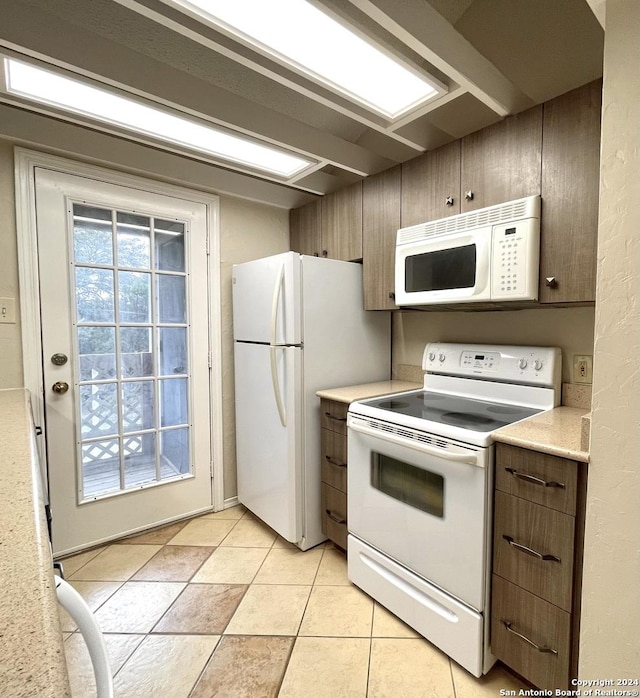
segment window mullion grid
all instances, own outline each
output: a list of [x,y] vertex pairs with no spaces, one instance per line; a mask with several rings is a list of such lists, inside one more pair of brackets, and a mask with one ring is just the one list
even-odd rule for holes
[[122,372],[121,340],[120,325],[120,305],[118,263],[117,248],[117,211],[112,208],[112,231],[113,257],[114,263],[113,267],[114,281],[114,304],[116,367],[118,424],[119,458],[120,484],[120,490],[125,491],[124,431],[124,422],[123,405],[122,384],[121,380]]
[[160,482],[162,478],[160,460],[161,441],[160,434],[160,384],[158,379],[159,371],[159,351],[160,353],[158,324],[159,316],[157,282],[156,247],[155,242],[155,217],[150,215],[150,261],[151,283],[151,301],[150,305],[152,330],[151,334],[152,350],[154,394],[155,458],[156,481]]

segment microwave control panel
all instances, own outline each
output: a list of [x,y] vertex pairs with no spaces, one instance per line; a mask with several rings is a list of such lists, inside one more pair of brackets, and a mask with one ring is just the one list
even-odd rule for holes
[[492,228],[491,296],[492,300],[535,300],[538,296],[539,231],[539,219],[526,219],[504,225],[497,225]]

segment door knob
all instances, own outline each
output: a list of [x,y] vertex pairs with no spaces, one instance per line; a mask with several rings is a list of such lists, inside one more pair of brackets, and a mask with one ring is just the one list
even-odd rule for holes
[[59,381],[55,383],[54,383],[52,387],[52,389],[55,393],[60,394],[64,394],[69,390],[69,386],[67,382],[63,382]]

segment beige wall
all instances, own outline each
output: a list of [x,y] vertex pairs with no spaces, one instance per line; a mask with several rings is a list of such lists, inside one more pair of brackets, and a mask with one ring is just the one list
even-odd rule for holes
[[[13,145],[7,141],[0,139],[0,297],[19,298],[17,249],[15,219],[15,206],[13,160]],[[20,387],[24,385],[23,381],[21,343],[19,313],[19,303],[16,301],[16,324],[0,324],[0,389]]]
[[638,359],[640,352],[640,82],[637,75],[640,62],[640,4],[635,0],[608,0],[606,7],[600,208],[597,307],[595,322],[595,362],[582,606],[580,679],[639,678],[640,670],[640,370]]
[[399,364],[421,365],[423,349],[426,343],[435,341],[458,342],[493,343],[540,346],[560,346],[563,354],[563,382],[571,382],[572,354],[593,354],[594,309],[590,307],[574,308],[551,308],[514,311],[484,312],[410,312],[394,313],[393,334],[393,368],[395,373]]
[[[288,210],[227,196],[220,196],[220,228],[223,401],[224,497],[229,498],[236,495],[235,452],[235,436],[231,294],[231,268],[233,264],[289,250]],[[13,149],[15,144],[7,139],[0,139],[0,297],[19,298],[17,248],[15,211]],[[23,386],[21,337],[19,321],[14,325],[0,324],[0,389]],[[136,173],[153,177],[154,173],[149,163],[155,164],[156,151],[148,161],[140,159],[140,145],[130,144],[135,152],[126,154],[139,156]],[[183,159],[167,154],[162,172],[168,171],[172,162],[184,166]],[[85,150],[90,151],[93,145],[103,146],[104,135],[96,135],[96,143],[87,142]],[[45,143],[49,134],[42,132]],[[118,140],[118,146],[123,148],[123,143]]]
[[221,274],[223,353],[224,451],[224,499],[237,495],[235,447],[235,437],[233,340],[231,288],[232,265],[289,250],[289,232],[288,211],[226,197],[221,200]]

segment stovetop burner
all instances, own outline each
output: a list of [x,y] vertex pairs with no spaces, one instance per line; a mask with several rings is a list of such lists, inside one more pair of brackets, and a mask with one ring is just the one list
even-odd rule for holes
[[489,432],[538,413],[542,410],[514,405],[507,405],[443,393],[438,393],[424,390],[391,397],[380,398],[366,401],[369,406],[396,414],[459,427],[470,431]]

